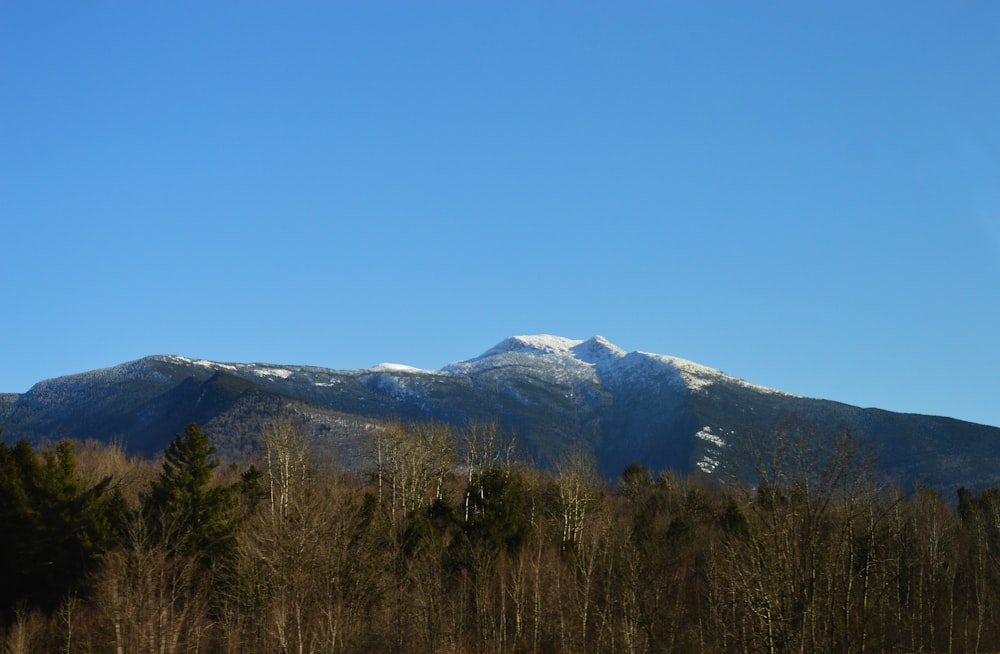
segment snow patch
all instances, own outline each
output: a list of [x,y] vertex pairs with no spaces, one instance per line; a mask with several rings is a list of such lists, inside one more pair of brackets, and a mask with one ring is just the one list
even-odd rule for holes
[[664,362],[674,367],[681,376],[688,389],[693,392],[705,392],[712,386],[720,382],[735,384],[758,392],[789,397],[802,397],[793,394],[767,387],[754,384],[726,374],[719,370],[698,364],[681,358],[651,353],[643,353],[650,357]]
[[570,348],[573,354],[581,361],[592,364],[598,367],[605,367],[617,362],[626,356],[626,352],[600,336],[595,336]]
[[708,444],[708,450],[696,464],[699,469],[706,473],[711,474],[717,470],[721,461],[721,450],[726,447],[725,440],[719,435],[712,432],[711,426],[705,426],[695,434],[696,438],[700,439]]
[[377,372],[368,378],[380,391],[388,394],[398,399],[408,398],[421,398],[422,394],[418,389],[411,386],[405,382],[406,378],[401,379],[389,373],[381,372]]
[[282,379],[286,379],[292,375],[292,371],[282,368],[266,368],[256,367],[253,369],[253,373],[261,377],[274,377]]
[[720,448],[727,446],[725,442],[719,435],[713,434],[710,426],[704,426],[696,435],[697,438],[708,442]]
[[216,370],[222,369],[234,372],[239,371],[236,365],[221,363],[203,359],[192,359],[187,357],[176,355],[170,355],[165,358],[171,361],[189,364]]
[[710,474],[716,470],[721,463],[718,459],[708,456],[703,456],[701,460],[698,461],[696,465],[704,472]]
[[383,362],[376,365],[369,369],[369,370],[377,372],[409,372],[418,373],[429,372],[418,368],[403,364]]
[[509,337],[492,348],[477,358],[481,359],[496,355],[517,352],[562,353],[569,353],[572,348],[584,342],[580,340],[575,340],[547,334],[525,335]]

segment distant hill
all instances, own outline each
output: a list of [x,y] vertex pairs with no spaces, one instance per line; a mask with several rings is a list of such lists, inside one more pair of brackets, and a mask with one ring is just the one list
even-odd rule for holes
[[651,468],[717,474],[733,457],[733,442],[746,433],[766,434],[788,419],[820,435],[846,430],[875,451],[879,467],[905,484],[925,484],[950,492],[962,485],[974,489],[1000,485],[1000,429],[947,418],[865,409],[827,400],[807,398],[758,386],[686,360],[658,354],[624,351],[599,336],[583,341],[545,335],[510,337],[475,358],[431,371],[395,364],[345,371],[305,366],[213,362],[161,354],[111,367],[39,382],[26,393],[0,395],[0,427],[5,441],[74,438],[123,439],[131,450],[153,454],[192,421],[210,430],[225,457],[238,460],[253,454],[262,422],[276,416],[293,417],[305,425],[318,452],[350,470],[363,466],[373,430],[387,419],[434,420],[462,424],[471,419],[496,420],[516,434],[526,456],[539,465],[549,465],[564,451],[582,442],[595,452],[600,469],[609,476],[617,476],[632,461]]

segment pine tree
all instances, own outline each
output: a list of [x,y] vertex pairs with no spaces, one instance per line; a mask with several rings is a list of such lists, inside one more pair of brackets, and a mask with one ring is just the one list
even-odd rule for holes
[[214,470],[219,464],[219,460],[213,457],[216,448],[209,444],[209,435],[196,424],[190,424],[183,434],[177,434],[165,452],[162,470],[157,480],[151,482],[151,492],[143,498],[143,514],[154,537],[170,549],[176,548],[185,554],[195,556],[207,564],[218,557],[228,555],[234,539],[236,507],[239,501],[237,485],[211,485]]
[[67,441],[60,442],[55,450],[43,451],[40,457],[26,440],[21,440],[12,449],[0,442],[0,580],[0,610],[9,618],[15,604],[21,603],[51,611],[67,593],[85,590],[87,576],[116,541],[127,510],[121,494],[115,490],[109,491],[110,477],[87,489],[77,474],[73,446]]

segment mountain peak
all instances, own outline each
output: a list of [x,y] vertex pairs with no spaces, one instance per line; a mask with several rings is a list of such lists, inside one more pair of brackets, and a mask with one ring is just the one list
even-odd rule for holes
[[484,353],[480,358],[507,353],[522,352],[555,353],[567,353],[575,346],[579,345],[584,342],[547,334],[538,334],[536,335],[522,335],[508,337]]
[[592,364],[592,359],[620,358],[625,355],[625,351],[619,348],[600,335],[596,335],[585,341],[547,334],[537,334],[535,335],[521,335],[508,337],[484,353],[480,358],[501,354],[520,352],[535,352],[541,354],[564,354],[577,357]]
[[624,350],[616,346],[600,335],[596,335],[586,341],[580,342],[576,345],[570,348],[577,358],[587,363],[595,364],[600,364],[605,363],[623,358],[627,354]]
[[483,370],[506,365],[557,365],[562,374],[570,368],[587,377],[598,371],[608,371],[626,356],[625,351],[598,335],[584,341],[546,334],[512,336],[505,339],[479,356],[465,361],[456,362],[445,367],[443,371],[452,374],[466,374],[475,370]]

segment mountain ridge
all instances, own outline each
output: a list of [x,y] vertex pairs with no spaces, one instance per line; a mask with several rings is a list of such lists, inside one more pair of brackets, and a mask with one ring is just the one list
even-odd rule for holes
[[509,337],[475,357],[429,371],[391,362],[349,371],[302,365],[218,362],[175,355],[152,355],[114,366],[40,381],[25,393],[0,395],[0,425],[5,440],[73,437],[124,438],[138,451],[156,453],[188,420],[202,423],[221,440],[220,452],[232,458],[253,456],[253,434],[270,415],[290,415],[304,424],[317,449],[348,468],[359,468],[373,428],[387,420],[434,420],[460,425],[472,420],[500,420],[504,428],[517,434],[528,458],[540,465],[552,465],[563,452],[582,443],[594,451],[601,471],[612,477],[633,461],[657,469],[714,474],[732,457],[730,443],[750,430],[767,431],[791,417],[819,433],[846,429],[877,452],[883,469],[909,484],[984,487],[1000,483],[1000,429],[944,417],[891,412],[798,395],[755,384],[688,360],[638,350],[628,353],[599,335],[583,340],[542,334]]

